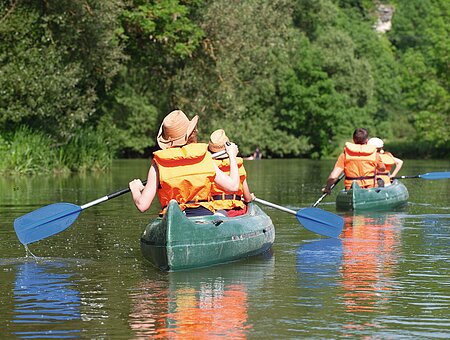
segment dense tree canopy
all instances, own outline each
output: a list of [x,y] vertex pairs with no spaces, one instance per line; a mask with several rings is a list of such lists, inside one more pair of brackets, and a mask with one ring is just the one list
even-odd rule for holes
[[17,131],[25,131],[36,140],[46,140],[51,148],[68,146],[95,133],[97,138],[92,147],[102,140],[108,147],[104,151],[116,156],[145,155],[156,148],[155,137],[162,118],[175,107],[184,110],[188,116],[200,115],[200,138],[206,142],[211,131],[220,127],[239,145],[242,153],[249,154],[258,146],[267,157],[326,157],[336,155],[355,127],[364,126],[393,146],[413,140],[429,145],[427,156],[450,154],[450,128],[449,96],[450,80],[450,2],[443,0],[394,0],[381,2],[393,9],[392,30],[380,34],[374,28],[379,16],[379,0],[215,0],[130,0],[0,0],[0,150],[7,152],[13,143]]

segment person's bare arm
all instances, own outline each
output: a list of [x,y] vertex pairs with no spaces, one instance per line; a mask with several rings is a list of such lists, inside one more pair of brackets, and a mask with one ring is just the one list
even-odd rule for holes
[[395,163],[395,168],[391,175],[390,176],[391,178],[396,177],[396,176],[402,167],[404,161],[398,158],[394,157]]
[[132,197],[135,205],[139,211],[143,212],[147,211],[150,207],[156,194],[159,183],[159,181],[156,164],[152,164],[149,170],[148,175],[147,182],[145,186],[142,184],[141,180],[137,179],[134,180],[129,183],[129,187],[131,191]]
[[341,173],[345,170],[341,168],[336,166],[335,167],[330,174],[328,178],[326,186],[322,189],[323,192],[329,194],[331,193],[331,187],[338,179],[341,174]]
[[214,165],[216,171],[215,183],[224,190],[231,193],[237,192],[239,188],[240,181],[238,167],[237,163],[236,156],[238,152],[238,147],[234,143],[230,143],[230,145],[226,145],[225,147],[229,156],[230,164],[230,174],[229,176],[219,169],[215,163]]
[[253,201],[255,197],[254,194],[253,194],[250,192],[248,184],[246,178],[243,183],[243,191],[244,201],[247,203]]

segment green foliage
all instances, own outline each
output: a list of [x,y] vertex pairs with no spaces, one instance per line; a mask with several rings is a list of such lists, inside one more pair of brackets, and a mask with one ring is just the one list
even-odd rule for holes
[[418,143],[415,141],[396,141],[392,142],[385,143],[385,148],[391,152],[397,157],[404,159],[416,159],[420,157],[422,159],[428,159],[432,158],[437,159],[446,159],[450,158],[450,143],[442,144],[437,147],[434,143],[430,142],[422,142]]
[[396,10],[397,14],[394,18],[394,30],[389,36],[399,52],[399,63],[401,71],[401,78],[403,111],[410,113],[409,120],[413,125],[418,139],[430,143],[438,148],[449,143],[450,139],[450,109],[449,104],[450,72],[449,53],[450,45],[448,39],[450,32],[450,5],[448,1],[442,0],[436,0],[420,1],[416,0],[408,1],[398,1]]
[[15,12],[0,24],[0,35],[2,39],[0,46],[0,89],[1,94],[0,107],[0,126],[3,130],[9,127],[17,127],[23,124],[48,130],[50,132],[66,131],[86,118],[88,111],[79,105],[83,98],[77,86],[81,73],[79,65],[65,65],[59,53],[54,45],[40,43],[49,39],[41,29],[38,22],[39,15],[36,9],[17,8]]
[[0,173],[17,173],[22,174],[42,172],[46,172],[54,166],[55,162],[55,155],[52,149],[52,140],[48,136],[38,132],[34,132],[26,127],[21,127],[9,136],[0,137]]
[[[348,139],[355,127],[362,126],[372,129],[374,125],[373,116],[375,110],[376,100],[375,74],[377,70],[372,67],[371,62],[365,55],[363,48],[351,34],[362,30],[365,38],[376,37],[367,24],[360,24],[361,30],[353,30],[345,29],[349,22],[357,21],[352,17],[356,14],[349,15],[330,1],[299,1],[294,15],[296,25],[305,32],[308,39],[304,39],[297,49],[297,62],[282,86],[280,92],[282,100],[280,115],[290,134],[308,136],[308,140],[313,146],[309,154],[310,158],[325,157],[336,153],[341,147],[341,143]],[[311,5],[315,10],[307,10]]]
[[132,85],[128,83],[123,83],[111,92],[111,99],[99,124],[98,128],[114,137],[113,142],[116,150],[120,149],[128,153],[137,154],[143,154],[148,147],[152,147],[156,145],[156,136],[159,125],[159,113],[156,107],[151,102],[152,97],[140,95]]
[[115,152],[107,137],[98,131],[88,128],[84,130],[80,130],[71,138],[67,144],[60,145],[55,143],[53,139],[48,135],[41,132],[32,130],[29,127],[23,126],[14,132],[0,137],[0,173],[29,174],[40,173],[74,171],[99,170],[104,170],[110,166]]
[[[0,1],[0,152],[7,155],[14,146],[14,153],[0,160],[0,171],[37,172],[44,167],[78,171],[107,167],[113,155],[126,156],[146,155],[157,147],[156,136],[161,119],[171,110],[179,107],[190,117],[200,115],[199,134],[201,141],[207,141],[212,130],[224,128],[231,139],[239,144],[241,154],[248,155],[258,146],[266,157],[327,157],[335,155],[341,150],[343,142],[349,140],[355,127],[367,127],[371,133],[396,143],[410,140],[445,151],[433,152],[425,148],[416,149],[405,142],[402,150],[409,148],[432,156],[445,154],[450,140],[449,90],[450,86],[450,2],[445,0],[403,0],[381,1],[395,7],[391,31],[386,34],[376,33],[373,27],[377,19],[377,2],[370,0],[214,0],[130,0],[24,0]],[[43,153],[38,155],[26,145],[38,145]]]
[[122,14],[122,18],[124,30],[122,37],[126,39],[129,48],[136,54],[155,52],[162,54],[161,57],[169,55],[176,56],[183,58],[190,56],[197,47],[203,37],[203,31],[189,18],[190,10],[200,1],[181,1],[177,0],[159,1],[155,1],[135,0]]
[[120,68],[121,52],[114,37],[117,21],[114,16],[119,9],[113,1],[51,0],[53,1],[29,1],[11,2],[10,7],[4,6],[0,22],[0,87],[1,91],[0,112],[0,130],[15,129],[22,125],[26,125],[44,131],[60,141],[68,138],[79,125],[95,123],[95,106],[99,94],[105,90],[105,86]]
[[151,148],[155,148],[158,128],[163,116],[173,109],[171,102],[171,78],[200,45],[204,34],[202,30],[192,19],[193,13],[201,1],[180,1],[176,0],[162,1],[147,1],[135,0],[127,3],[120,16],[121,30],[117,35],[129,57],[123,69],[116,77],[111,89],[101,100],[98,111],[101,116],[99,129],[108,130],[115,136],[114,144],[121,149],[120,155],[132,156],[145,154]]
[[330,0],[300,0],[295,2],[295,5],[293,15],[293,19],[295,26],[307,36],[309,40],[313,41],[321,34],[323,29],[328,29],[331,27],[336,27],[338,23],[339,13],[339,7]]
[[[299,155],[305,153],[306,143],[285,143],[292,146],[294,150],[275,151],[272,146],[279,136],[285,135],[274,123],[279,99],[277,95],[277,86],[282,74],[286,72],[292,63],[297,37],[290,20],[291,7],[289,1],[250,1],[242,2],[221,0],[207,3],[198,14],[198,20],[207,37],[204,41],[202,50],[181,69],[173,79],[172,84],[174,92],[175,107],[183,108],[187,113],[200,114],[200,136],[207,140],[211,132],[218,127],[226,129],[228,135],[240,145],[241,153],[250,154],[256,146],[274,156],[286,155],[286,153]],[[296,136],[288,136],[292,141]]]
[[88,170],[104,170],[110,167],[113,158],[114,152],[108,138],[101,133],[90,128],[79,130],[69,141],[66,145],[60,146],[58,162],[62,167],[66,167],[73,171],[84,172]]

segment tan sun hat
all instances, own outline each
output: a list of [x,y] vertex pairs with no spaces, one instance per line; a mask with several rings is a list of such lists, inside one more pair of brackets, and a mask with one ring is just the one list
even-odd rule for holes
[[368,144],[371,145],[375,146],[377,148],[383,148],[384,144],[383,140],[379,138],[375,137],[368,139]]
[[174,110],[167,115],[164,119],[161,125],[157,136],[157,140],[158,144],[161,149],[166,149],[172,147],[183,146],[186,144],[189,137],[194,130],[197,125],[198,119],[198,114],[189,121],[189,120],[182,110]]
[[[214,153],[225,149],[225,143],[230,141],[229,140],[229,139],[226,135],[224,130],[223,129],[219,129],[217,130],[216,130],[211,134],[210,139],[208,144],[208,148],[210,152]],[[226,153],[225,156],[227,156]]]

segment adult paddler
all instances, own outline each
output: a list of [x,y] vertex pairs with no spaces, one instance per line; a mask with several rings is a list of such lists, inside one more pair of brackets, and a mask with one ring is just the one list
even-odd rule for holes
[[231,143],[225,147],[230,160],[230,172],[228,176],[218,168],[207,149],[209,144],[203,143],[197,143],[197,127],[198,115],[191,120],[180,110],[175,110],[168,114],[164,119],[159,130],[157,137],[158,146],[162,149],[153,153],[153,160],[148,173],[146,186],[138,179],[133,180],[129,184],[133,200],[139,211],[143,212],[149,209],[156,194],[157,194],[162,207],[161,213],[163,214],[170,200],[175,199],[187,216],[213,215],[215,211],[212,203],[211,192],[213,182],[226,190],[233,193],[239,189],[239,176],[236,158],[238,151],[237,145]]
[[[238,191],[234,193],[229,192],[218,185],[213,184],[211,193],[215,210],[223,211],[230,217],[242,215],[246,213],[247,209],[247,203],[253,200],[254,196],[250,192],[246,178],[247,177],[242,157],[236,157],[240,181],[240,183]],[[223,129],[218,129],[211,134],[207,149],[212,153],[214,153],[225,149],[225,146],[229,139]],[[219,169],[228,175],[230,172],[230,160],[226,154],[219,157],[214,160]]]
[[361,188],[371,188],[376,186],[376,172],[384,172],[386,169],[377,152],[376,146],[368,145],[368,131],[363,128],[356,128],[353,134],[353,143],[349,142],[345,143],[344,151],[340,155],[333,169],[328,178],[326,186],[321,190],[329,195],[331,186],[335,183],[344,170],[345,175],[345,179],[344,183],[346,191],[351,188],[353,181],[356,181]]

